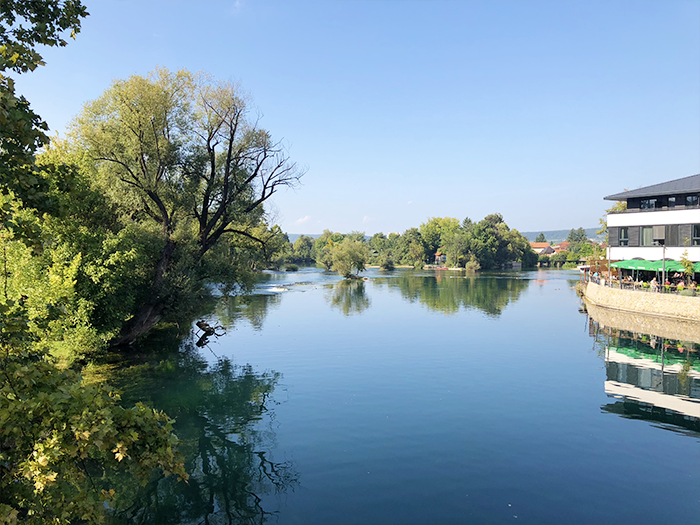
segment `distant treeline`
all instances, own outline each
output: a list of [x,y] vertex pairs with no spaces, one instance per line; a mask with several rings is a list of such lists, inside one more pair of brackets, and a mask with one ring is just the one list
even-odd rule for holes
[[537,262],[538,258],[531,248],[528,240],[515,229],[510,229],[499,213],[489,215],[479,222],[474,222],[468,218],[461,221],[455,218],[430,218],[418,227],[411,228],[402,233],[377,233],[367,239],[364,232],[355,231],[345,234],[325,230],[317,239],[303,234],[289,245],[287,253],[277,260],[279,266],[286,264],[322,264],[328,269],[338,269],[336,264],[340,259],[338,250],[349,250],[352,246],[355,267],[363,266],[361,259],[365,259],[364,263],[390,269],[397,265],[407,265],[418,267],[433,263],[472,270],[501,268],[513,262],[520,262],[525,267],[533,267]]

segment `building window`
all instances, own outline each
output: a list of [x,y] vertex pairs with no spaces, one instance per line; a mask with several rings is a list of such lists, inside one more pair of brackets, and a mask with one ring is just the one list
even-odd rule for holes
[[641,199],[640,204],[640,209],[644,210],[655,209],[656,207],[657,199]]
[[666,246],[671,246],[676,247],[681,245],[679,241],[679,225],[669,225],[668,228],[668,237],[666,241]]
[[692,245],[695,246],[700,246],[700,224],[695,224],[694,226],[693,224],[692,239]]
[[619,246],[629,246],[628,228],[626,227],[621,227],[619,230]]
[[697,207],[699,203],[699,199],[697,195],[689,195],[687,196],[686,197],[686,204],[685,202],[686,207]]
[[676,205],[676,197],[669,197],[668,200],[668,208],[674,208]]
[[640,227],[640,246],[653,246],[653,227],[649,226],[650,227]]

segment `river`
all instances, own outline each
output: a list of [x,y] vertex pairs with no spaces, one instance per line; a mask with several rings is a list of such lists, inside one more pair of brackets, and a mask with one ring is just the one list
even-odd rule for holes
[[[654,360],[654,350],[639,354],[637,336],[612,330],[586,314],[574,290],[577,272],[550,270],[469,275],[451,271],[367,270],[368,280],[349,283],[314,268],[292,273],[266,272],[252,296],[222,299],[205,321],[222,327],[220,335],[204,339],[196,328],[185,340],[152,337],[142,358],[118,363],[117,383],[126,401],[142,400],[172,416],[191,477],[188,485],[166,478],[128,489],[115,520],[132,523],[423,524],[433,523],[696,524],[700,513],[700,426],[693,410],[700,416],[699,344],[666,345],[662,384],[668,375],[676,386],[658,389],[631,372]],[[626,387],[649,392],[673,403],[628,399]],[[682,401],[691,413],[674,410]]]

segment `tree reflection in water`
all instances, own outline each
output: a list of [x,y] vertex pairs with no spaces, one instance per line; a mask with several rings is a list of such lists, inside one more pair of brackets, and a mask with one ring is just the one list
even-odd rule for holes
[[366,310],[371,306],[371,302],[365,292],[365,285],[363,281],[345,280],[327,287],[326,299],[332,308],[338,309],[346,316],[360,314]]
[[224,297],[218,302],[214,312],[219,321],[227,330],[233,328],[242,320],[248,321],[255,330],[262,330],[263,322],[270,309],[278,307],[281,301],[281,294],[277,293],[275,294],[258,294]]
[[155,364],[145,363],[124,369],[120,377],[126,403],[131,398],[142,401],[164,411],[176,421],[175,430],[182,443],[179,450],[185,455],[185,465],[190,477],[188,483],[178,482],[171,477],[154,478],[146,487],[123,487],[114,515],[113,523],[162,524],[207,523],[214,524],[263,523],[276,512],[263,509],[263,496],[292,489],[298,484],[298,476],[291,462],[275,462],[271,450],[275,445],[273,401],[273,392],[281,376],[275,372],[256,373],[250,366],[235,366],[227,359],[219,359],[214,365],[207,365],[191,339],[181,346],[180,351]]
[[475,308],[491,316],[499,316],[508,304],[517,300],[522,292],[529,286],[529,280],[509,278],[505,279],[493,276],[471,275],[444,275],[438,272],[435,277],[406,275],[383,279],[376,279],[374,284],[385,285],[399,291],[404,298],[412,302],[417,301],[429,309],[449,314],[457,313],[461,308],[470,309]]

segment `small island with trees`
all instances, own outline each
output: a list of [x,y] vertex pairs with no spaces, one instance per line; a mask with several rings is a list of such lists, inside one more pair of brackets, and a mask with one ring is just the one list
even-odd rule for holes
[[462,221],[451,217],[430,218],[418,227],[410,228],[401,234],[395,233],[385,234],[377,233],[366,239],[364,232],[336,233],[326,230],[318,238],[302,235],[280,252],[275,262],[276,268],[288,264],[297,265],[319,264],[346,277],[356,276],[368,265],[373,265],[389,271],[398,266],[420,268],[440,261],[447,267],[464,269],[468,271],[503,269],[514,263],[521,263],[522,267],[535,267],[538,256],[533,252],[527,239],[517,231],[508,227],[501,214],[495,213],[476,223],[467,218]]

